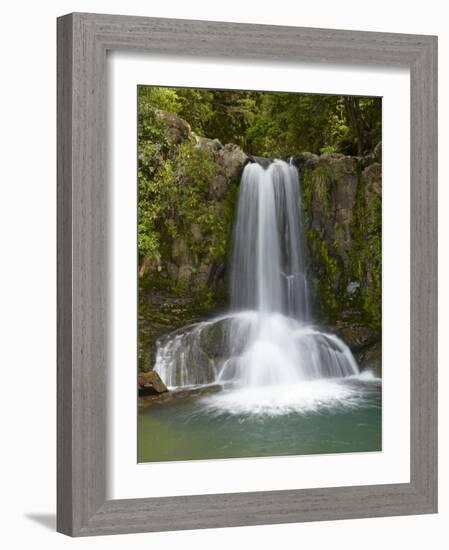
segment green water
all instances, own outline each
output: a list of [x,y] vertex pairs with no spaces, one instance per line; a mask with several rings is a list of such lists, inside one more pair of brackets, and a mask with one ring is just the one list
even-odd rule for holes
[[228,395],[219,392],[208,397],[185,395],[165,403],[159,403],[139,413],[138,426],[138,458],[139,462],[296,455],[381,451],[381,380],[362,381],[358,379],[341,382],[339,386],[350,393],[335,401],[322,399],[311,405],[308,400],[304,407],[292,405],[291,398],[286,404],[281,400],[280,406],[258,407],[253,395],[249,406],[245,407],[245,402],[237,401],[233,411],[233,399],[222,408],[220,398],[228,399]]

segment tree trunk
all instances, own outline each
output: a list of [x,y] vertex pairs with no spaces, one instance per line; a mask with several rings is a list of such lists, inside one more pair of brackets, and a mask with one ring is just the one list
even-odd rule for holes
[[345,97],[344,102],[348,120],[355,133],[357,141],[357,156],[363,156],[367,148],[369,137],[367,130],[366,130],[359,102],[359,98],[355,97]]

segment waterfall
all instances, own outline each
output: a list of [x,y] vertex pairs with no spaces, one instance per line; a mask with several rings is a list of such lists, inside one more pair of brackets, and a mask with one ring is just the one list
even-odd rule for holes
[[262,313],[279,312],[302,321],[309,321],[309,299],[306,282],[303,238],[301,229],[302,221],[302,211],[298,173],[296,167],[283,161],[275,160],[266,170],[258,164],[248,164],[245,168],[242,176],[236,222],[234,227],[233,246],[231,261],[231,307],[235,310],[256,310]]
[[234,225],[230,272],[230,284],[231,312],[227,315],[185,327],[158,340],[155,369],[169,387],[215,384],[248,390],[264,388],[297,387],[307,381],[342,378],[360,373],[349,347],[334,335],[321,332],[311,324],[309,296],[303,238],[300,182],[295,165],[277,159],[266,168],[256,163],[246,165],[242,175],[236,217]]

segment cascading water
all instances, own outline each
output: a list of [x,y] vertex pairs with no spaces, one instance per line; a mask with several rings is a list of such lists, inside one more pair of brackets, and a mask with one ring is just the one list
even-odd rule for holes
[[312,326],[310,318],[310,301],[307,283],[303,237],[300,185],[296,166],[277,159],[265,169],[257,163],[246,165],[241,180],[237,213],[234,228],[230,275],[231,314],[189,326],[161,338],[158,342],[155,369],[169,387],[214,384],[221,384],[229,390],[221,399],[224,406],[234,410],[244,403],[245,410],[259,411],[262,402],[272,409],[281,403],[281,411],[288,410],[292,403],[305,401],[304,389],[314,387],[312,402],[346,397],[325,381],[357,375],[360,371],[348,347],[334,335],[321,332]]
[[233,249],[231,260],[231,307],[235,310],[256,310],[262,313],[278,312],[303,321],[309,320],[309,299],[305,274],[303,242],[301,230],[301,209],[299,180],[296,168],[291,164],[281,161],[274,161],[266,170],[258,164],[249,164],[245,167],[242,177],[237,214],[234,230]]

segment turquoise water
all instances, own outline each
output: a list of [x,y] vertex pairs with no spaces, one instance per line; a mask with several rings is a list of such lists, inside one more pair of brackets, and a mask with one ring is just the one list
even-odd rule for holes
[[144,462],[249,457],[257,457],[377,451],[381,451],[381,380],[362,376],[339,380],[312,382],[293,388],[270,388],[266,391],[215,390],[205,394],[187,393],[166,402],[154,404],[148,409],[139,412],[138,425],[138,462]]

